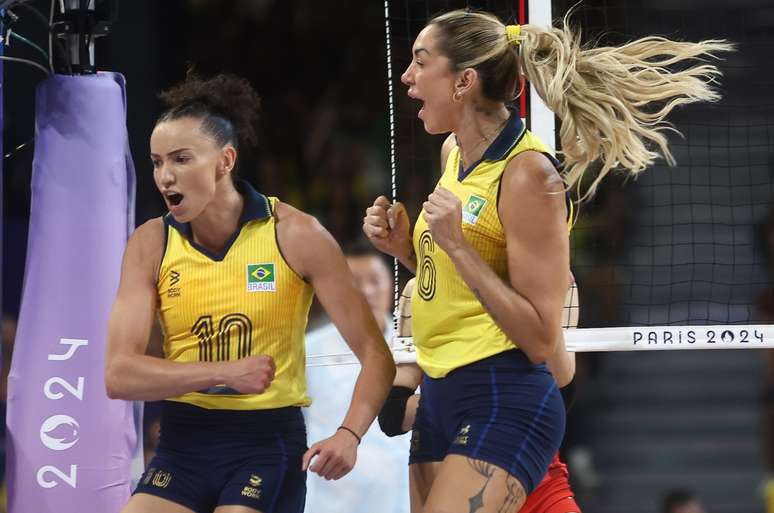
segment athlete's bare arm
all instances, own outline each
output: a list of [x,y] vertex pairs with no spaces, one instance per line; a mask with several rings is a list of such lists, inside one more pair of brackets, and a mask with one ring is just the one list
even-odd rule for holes
[[[416,274],[417,261],[410,235],[410,220],[403,204],[399,202],[392,203],[384,196],[379,196],[367,210],[363,220],[363,231],[376,249],[397,259],[411,274]],[[450,151],[456,146],[456,139],[454,134],[450,134],[442,145],[441,154],[441,172],[442,174]]]
[[[344,256],[335,240],[314,218],[286,204],[278,203],[276,208],[278,244],[289,265],[313,286],[315,293],[331,319],[361,364],[361,369],[357,379],[349,409],[341,424],[362,437],[376,417],[388,393],[395,374],[395,368],[392,356],[370,308],[355,282]],[[325,441],[312,446],[305,460],[305,465],[313,454],[320,454],[310,469],[329,479],[337,479],[350,470],[354,462],[335,461],[338,441],[356,442],[355,437],[344,429]]]
[[[557,382],[558,386],[562,388],[571,382],[575,375],[576,365],[575,353],[567,351],[563,329],[562,337],[557,344],[556,349],[552,355],[546,362],[549,369]],[[577,328],[579,317],[579,297],[577,285],[575,283],[574,276],[570,273],[570,285],[566,293],[562,319],[563,328],[568,329],[573,329]]]
[[181,363],[147,355],[158,304],[156,284],[164,242],[164,228],[162,219],[158,218],[147,222],[138,228],[130,238],[125,251],[118,293],[111,312],[108,331],[105,378],[108,397],[116,399],[154,401],[168,398],[218,385],[223,384],[245,393],[261,393],[268,387],[274,375],[274,362],[269,356],[255,356],[229,362],[201,362]]

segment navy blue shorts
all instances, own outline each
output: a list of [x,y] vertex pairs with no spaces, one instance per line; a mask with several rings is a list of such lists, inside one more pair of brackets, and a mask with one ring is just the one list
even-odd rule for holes
[[301,513],[304,508],[306,489],[306,473],[301,470],[302,457],[307,448],[304,420],[300,408],[294,407],[265,410],[210,410],[179,402],[163,401],[161,413],[161,436],[156,455],[150,463],[134,493],[145,493],[164,498],[200,513],[210,513],[219,505],[242,505],[267,513]]
[[561,443],[565,427],[565,410],[556,382],[544,364],[533,365],[521,350],[510,350],[454,370],[444,378],[434,379],[425,375],[421,385],[421,394],[412,436],[409,464],[441,461],[450,453],[485,461],[500,467],[519,480],[528,495],[540,483]]

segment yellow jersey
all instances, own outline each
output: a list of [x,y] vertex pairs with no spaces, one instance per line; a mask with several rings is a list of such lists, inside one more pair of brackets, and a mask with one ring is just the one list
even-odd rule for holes
[[[417,280],[412,296],[412,318],[413,339],[417,352],[417,362],[426,374],[434,378],[443,377],[456,368],[517,347],[517,342],[509,340],[458,273],[451,259],[433,240],[422,212],[417,219],[413,234],[413,244],[417,259]],[[550,149],[527,130],[516,112],[512,111],[511,117],[499,135],[486,150],[480,161],[463,170],[457,145],[449,153],[444,170],[438,184],[455,194],[462,203],[462,229],[466,238],[488,265],[502,279],[508,283],[507,256],[505,234],[497,211],[501,178],[508,161],[524,151],[537,151],[550,156]]]
[[276,221],[273,213],[277,200],[258,193],[248,183],[240,181],[236,186],[244,198],[244,208],[239,228],[218,255],[194,242],[189,224],[178,223],[169,213],[164,218],[166,241],[158,278],[159,314],[164,335],[164,354],[167,359],[180,362],[218,361],[235,360],[254,355],[268,355],[274,358],[276,366],[275,378],[263,394],[242,394],[224,385],[182,395],[170,399],[210,409],[247,410],[309,405],[310,401],[306,395],[304,334],[313,293],[311,286],[289,267],[279,250],[275,233]]

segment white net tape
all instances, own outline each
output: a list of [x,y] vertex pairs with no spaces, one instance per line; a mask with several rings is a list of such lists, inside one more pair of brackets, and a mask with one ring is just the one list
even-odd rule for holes
[[[569,329],[565,331],[565,342],[569,351],[577,352],[630,351],[737,349],[751,349],[774,348],[774,325],[708,325],[704,326],[667,326],[625,327],[590,329]],[[391,344],[392,353],[396,363],[416,363],[416,351],[411,337],[394,337]],[[347,365],[358,364],[357,358],[351,353],[321,354],[307,356],[307,366]]]

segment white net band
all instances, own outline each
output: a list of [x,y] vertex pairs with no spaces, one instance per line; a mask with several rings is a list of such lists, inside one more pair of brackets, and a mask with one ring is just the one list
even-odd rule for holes
[[[666,326],[626,327],[591,329],[571,329],[565,331],[565,342],[569,351],[574,352],[690,350],[731,349],[755,349],[774,348],[774,325],[708,325],[704,326]],[[392,342],[392,352],[396,363],[412,363],[416,361],[416,351],[411,337],[395,337]],[[359,363],[353,353],[311,355],[307,355],[307,366],[349,365]]]

